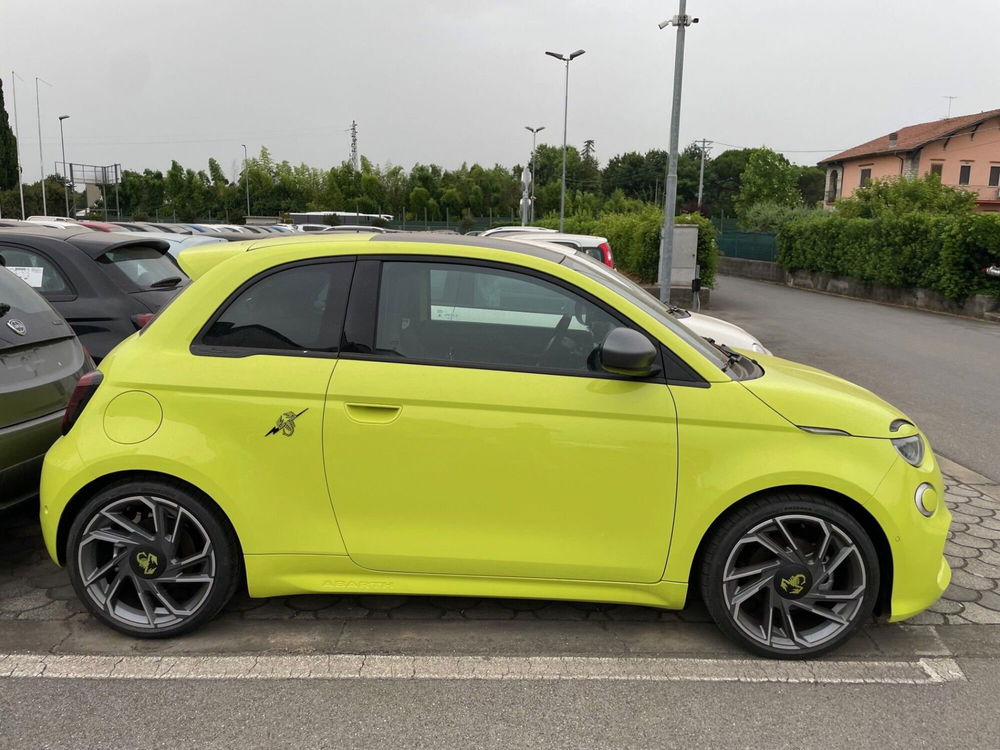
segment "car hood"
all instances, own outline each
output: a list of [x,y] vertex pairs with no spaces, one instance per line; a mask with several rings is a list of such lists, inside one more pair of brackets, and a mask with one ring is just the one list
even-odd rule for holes
[[[763,376],[753,380],[741,381],[743,386],[794,425],[841,431],[858,437],[895,438],[913,434],[918,430],[904,413],[868,390],[822,370],[772,356],[754,355],[765,372]],[[905,420],[907,424],[897,427],[897,431],[890,431],[890,425],[896,420]]]

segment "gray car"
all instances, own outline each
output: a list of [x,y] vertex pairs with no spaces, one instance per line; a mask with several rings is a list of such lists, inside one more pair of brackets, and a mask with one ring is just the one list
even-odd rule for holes
[[71,328],[45,299],[20,278],[6,268],[0,267],[0,511],[36,497],[43,455],[60,434],[63,414],[78,379],[94,366]]

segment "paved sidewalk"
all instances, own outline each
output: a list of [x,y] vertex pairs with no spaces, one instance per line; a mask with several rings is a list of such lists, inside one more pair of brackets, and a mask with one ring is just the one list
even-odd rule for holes
[[[221,615],[223,620],[469,620],[607,621],[612,622],[710,622],[710,618],[699,601],[678,612],[635,606],[530,600],[372,595],[309,595],[255,600],[239,594]],[[1000,624],[1000,487],[983,477],[945,459],[940,459],[945,476],[946,501],[954,516],[946,552],[953,569],[952,584],[938,603],[908,622],[915,625]],[[50,562],[44,551],[34,508],[0,518],[0,620],[85,621],[90,619],[68,581],[66,572]]]

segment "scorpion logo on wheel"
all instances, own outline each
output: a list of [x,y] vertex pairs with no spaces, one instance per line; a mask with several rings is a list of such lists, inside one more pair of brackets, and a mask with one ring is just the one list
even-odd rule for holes
[[797,574],[780,580],[780,587],[786,592],[792,595],[797,595],[801,594],[805,586],[807,578],[804,574]]

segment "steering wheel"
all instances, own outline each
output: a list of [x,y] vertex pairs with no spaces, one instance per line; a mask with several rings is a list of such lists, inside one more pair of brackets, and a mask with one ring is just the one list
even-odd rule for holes
[[558,340],[564,336],[570,325],[573,318],[573,314],[564,314],[561,318],[555,328],[552,336],[540,354],[534,366],[541,366]]

